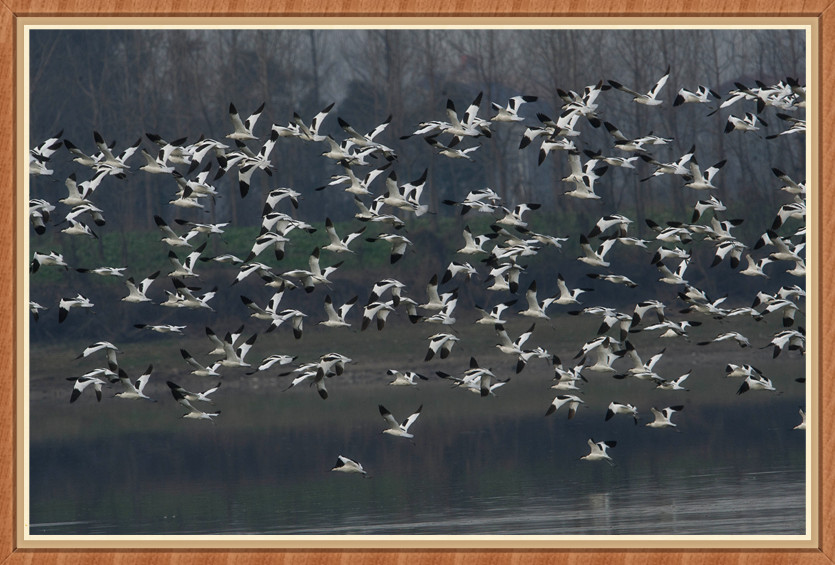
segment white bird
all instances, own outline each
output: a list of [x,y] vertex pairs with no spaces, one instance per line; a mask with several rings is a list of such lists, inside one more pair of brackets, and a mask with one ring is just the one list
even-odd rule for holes
[[386,374],[395,378],[387,384],[393,386],[416,386],[418,383],[417,379],[426,381],[428,378],[420,374],[413,371],[403,371],[391,369],[388,369]]
[[350,327],[350,323],[345,321],[345,317],[349,311],[357,301],[358,297],[356,296],[346,302],[340,307],[338,311],[334,308],[330,295],[326,295],[325,300],[325,306],[324,306],[328,319],[318,323],[327,327]]
[[244,360],[246,355],[256,340],[258,334],[253,334],[242,344],[237,349],[234,345],[234,339],[230,333],[227,333],[223,343],[223,351],[226,357],[220,361],[221,366],[228,367],[248,367],[252,366]]
[[107,384],[107,382],[95,376],[88,376],[75,377],[69,377],[67,380],[75,381],[71,395],[70,403],[74,402],[78,399],[85,389],[92,385],[95,391],[97,401],[101,402],[102,394],[102,385]]
[[561,273],[558,273],[557,286],[558,286],[559,294],[552,302],[559,305],[578,304],[580,303],[578,299],[579,295],[583,293],[592,290],[587,288],[579,288],[569,289]]
[[384,302],[376,301],[365,305],[362,318],[361,329],[363,331],[367,328],[372,321],[376,319],[377,328],[380,332],[384,327],[389,313],[394,311],[393,301]]
[[523,117],[518,115],[519,108],[525,103],[535,102],[538,97],[527,95],[520,95],[509,98],[505,108],[495,103],[491,103],[491,106],[497,113],[488,120],[492,122],[515,122],[524,121]]
[[734,341],[742,348],[750,346],[750,341],[745,336],[738,332],[734,331],[730,331],[719,334],[711,340],[698,342],[698,345],[707,345],[715,342],[730,341]]
[[521,355],[523,352],[522,347],[532,334],[535,328],[535,324],[532,324],[528,330],[520,334],[516,340],[511,340],[503,325],[496,325],[495,328],[496,333],[500,341],[496,346],[501,352],[510,355]]
[[578,260],[592,266],[609,267],[610,263],[604,259],[606,255],[615,243],[616,239],[608,239],[602,242],[596,251],[592,249],[591,245],[588,239],[584,234],[580,234],[580,247],[584,254]]
[[685,285],[689,284],[687,280],[683,278],[684,273],[689,265],[689,259],[684,259],[679,264],[675,272],[673,272],[660,261],[656,262],[656,267],[663,276],[657,280],[661,282],[672,285],[676,285],[680,284]]
[[760,128],[756,125],[761,122],[763,126],[768,126],[767,123],[756,115],[751,113],[746,113],[744,117],[740,118],[732,115],[728,115],[727,123],[724,132],[727,134],[734,130],[747,131],[758,131]]
[[615,353],[626,357],[631,360],[633,366],[628,369],[627,374],[643,380],[661,380],[659,376],[654,372],[654,367],[663,356],[666,347],[651,357],[647,362],[643,362],[632,343],[628,339],[625,343],[626,348],[624,351]]
[[366,471],[365,471],[360,463],[339,454],[335,466],[330,470],[345,473],[360,473],[364,478],[368,476]]
[[455,377],[441,371],[435,371],[439,377],[453,381],[456,387],[478,394],[482,397],[495,396],[494,391],[508,382],[511,379],[498,379],[494,373],[490,370],[485,368],[479,367],[477,360],[473,357],[471,357],[468,371],[464,372],[463,377]]
[[689,390],[685,388],[681,385],[690,375],[692,371],[688,371],[688,372],[682,375],[675,379],[660,381],[656,387],[657,388],[663,390],[676,391],[680,390],[687,391]]
[[627,88],[618,82],[610,80],[608,81],[611,86],[617,89],[628,93],[632,95],[635,102],[643,105],[652,106],[660,105],[663,101],[656,98],[669,78],[670,71],[670,67],[668,66],[664,74],[647,93],[639,93],[633,90]]
[[697,190],[704,190],[715,189],[716,187],[713,183],[713,179],[726,162],[724,159],[711,166],[702,173],[694,157],[689,163],[690,175],[689,180],[684,186]]
[[391,291],[392,305],[397,308],[401,299],[401,293],[403,288],[405,288],[405,284],[395,279],[389,278],[378,281],[374,284],[368,302],[369,303],[378,301],[383,293],[389,290]]
[[550,297],[543,300],[541,304],[538,300],[537,295],[537,289],[536,282],[534,279],[530,284],[526,292],[526,299],[528,306],[525,310],[520,311],[519,315],[536,318],[549,319],[548,315],[546,313],[547,308],[556,300],[556,297]]
[[393,264],[397,262],[405,253],[407,246],[413,243],[407,238],[398,234],[393,234],[383,233],[371,238],[366,238],[368,242],[372,242],[380,240],[388,242],[391,246],[390,257],[390,263]]
[[160,149],[156,158],[153,156],[143,149],[142,148],[141,153],[147,163],[139,168],[141,170],[154,174],[171,174],[175,171],[174,167],[165,164],[165,149]]
[[783,330],[774,335],[771,341],[765,347],[773,344],[773,358],[775,358],[785,349],[794,350],[798,350],[802,353],[805,353],[805,333],[802,327],[797,330]]
[[205,242],[187,256],[185,260],[181,262],[177,255],[171,250],[169,250],[168,258],[170,263],[174,266],[174,270],[170,272],[167,276],[184,278],[189,277],[199,277],[199,274],[195,273],[194,270],[200,257],[208,242]]
[[471,210],[483,213],[493,213],[499,206],[502,198],[493,190],[489,188],[471,190],[461,202],[447,199],[442,201],[444,204],[452,206],[461,205],[461,216],[465,215]]
[[86,297],[78,293],[75,298],[62,298],[59,302],[59,323],[62,323],[66,318],[71,308],[77,307],[82,308],[93,308],[94,304]]
[[638,410],[634,405],[621,403],[612,401],[609,405],[606,412],[605,421],[609,420],[616,415],[620,414],[629,415],[633,417],[636,426],[638,423]]
[[87,346],[75,359],[85,358],[97,352],[102,351],[105,353],[110,370],[114,370],[118,365],[116,354],[120,351],[113,343],[106,341],[99,341]]
[[95,274],[101,276],[105,276],[124,277],[123,273],[126,269],[126,267],[121,268],[117,267],[108,267],[105,266],[101,267],[89,269],[87,268],[77,268],[76,271],[82,273],[86,273]]
[[793,325],[796,313],[799,309],[798,305],[791,300],[783,299],[777,299],[770,302],[762,313],[769,313],[781,310],[783,311],[782,323],[784,327],[789,327]]
[[391,122],[392,117],[390,114],[385,120],[370,131],[365,134],[360,133],[341,118],[337,117],[338,123],[343,130],[348,133],[352,142],[358,146],[370,148],[374,151],[380,152],[386,159],[390,161],[396,158],[396,154],[394,150],[374,140],[377,136],[385,130]]
[[585,367],[588,370],[596,372],[611,373],[617,372],[611,365],[618,357],[615,353],[613,347],[613,340],[608,336],[601,336],[584,344],[581,350],[574,358],[583,357],[587,359],[590,354],[594,356],[592,364]]
[[568,414],[567,419],[572,419],[576,413],[579,406],[585,402],[576,395],[565,394],[567,395],[559,395],[555,397],[546,412],[545,417],[552,414],[564,405],[568,405]]
[[177,235],[160,216],[154,214],[154,219],[157,226],[162,232],[164,236],[161,240],[168,245],[174,247],[191,247],[191,245],[187,242],[199,233],[193,229],[182,236]]
[[33,258],[30,263],[30,273],[36,273],[41,266],[58,266],[68,269],[68,266],[62,254],[55,252],[46,253],[34,252]]
[[455,343],[461,339],[453,334],[447,333],[439,333],[429,337],[430,343],[424,361],[430,361],[437,353],[441,359],[446,359],[449,355]]
[[322,247],[322,249],[338,253],[353,253],[355,252],[348,247],[352,241],[361,235],[365,230],[365,226],[358,230],[349,234],[342,238],[339,237],[330,218],[326,218],[326,229],[330,243]]
[[190,373],[198,376],[215,377],[219,377],[218,369],[223,365],[220,361],[216,362],[210,366],[204,366],[194,359],[186,350],[181,348],[180,351],[183,358],[193,369]]
[[624,275],[614,274],[608,274],[590,273],[586,275],[591,278],[599,280],[603,280],[615,284],[622,284],[630,288],[634,288],[639,285]]
[[606,441],[596,442],[592,439],[588,439],[588,444],[590,448],[590,453],[580,458],[581,460],[594,461],[604,460],[612,466],[614,466],[614,463],[611,458],[607,453],[607,448],[613,448],[617,445],[617,441],[610,440]]
[[754,277],[758,276],[760,277],[769,278],[767,274],[764,272],[763,267],[767,264],[774,261],[769,257],[762,257],[759,261],[755,261],[751,255],[746,255],[745,257],[748,264],[746,268],[739,271],[740,274]]
[[683,410],[683,405],[675,405],[677,406],[667,407],[660,411],[653,407],[651,409],[655,419],[653,421],[646,424],[647,427],[658,428],[676,427],[676,424],[671,422],[671,418],[674,413]]
[[447,99],[446,110],[448,123],[442,128],[444,132],[451,134],[459,140],[464,137],[478,137],[484,135],[490,136],[486,132],[490,131],[476,126],[477,120],[477,114],[483,93],[480,92],[467,109],[464,114],[463,119],[459,119],[452,99]]
[[469,226],[465,226],[463,233],[465,243],[464,247],[457,250],[456,253],[467,254],[486,253],[487,251],[483,248],[484,244],[499,236],[497,233],[490,233],[477,236],[473,236]]
[[268,302],[266,307],[260,307],[252,300],[245,296],[241,295],[241,300],[243,304],[252,311],[251,317],[271,322],[276,320],[278,317],[278,307],[283,297],[284,291],[282,287],[281,289],[275,292]]
[[687,327],[701,325],[701,322],[697,321],[690,321],[686,320],[679,322],[675,322],[671,320],[665,320],[665,321],[645,327],[643,331],[652,331],[660,329],[665,330],[658,336],[662,338],[683,337],[686,339],[688,336],[686,331]]
[[271,332],[285,322],[290,320],[293,333],[295,339],[300,339],[303,334],[303,320],[308,315],[297,309],[290,308],[277,313],[277,316],[275,317],[266,331]]
[[33,301],[29,301],[29,308],[30,312],[33,316],[34,321],[37,322],[39,318],[40,311],[48,309],[38,303]]
[[793,429],[798,430],[806,430],[806,415],[803,409],[802,408],[798,410],[801,417],[801,423],[793,427]]
[[344,175],[333,175],[329,184],[315,190],[325,189],[328,186],[333,186],[347,183],[348,185],[344,190],[349,193],[359,196],[371,195],[369,187],[373,180],[386,170],[392,164],[388,163],[381,167],[374,169],[369,172],[361,179],[355,175],[352,169],[343,162]]
[[682,88],[679,90],[672,106],[678,106],[685,103],[708,103],[711,96],[716,99],[720,99],[722,97],[714,91],[700,84],[695,92]]
[[138,324],[134,324],[134,327],[138,329],[147,329],[147,330],[162,334],[171,333],[183,334],[182,330],[186,328],[186,325],[179,325],[163,324],[158,325]]
[[182,418],[200,420],[200,419],[213,421],[213,419],[221,414],[220,410],[211,413],[205,412],[193,406],[189,400],[183,397],[178,398],[176,391],[172,390],[178,403],[189,411],[181,416]]
[[448,265],[440,284],[444,284],[448,282],[457,275],[462,274],[468,282],[471,277],[478,274],[475,268],[469,263],[463,263],[452,261]]
[[293,117],[293,121],[298,127],[298,134],[295,136],[304,141],[311,141],[316,142],[323,141],[328,137],[323,135],[319,134],[319,130],[324,120],[328,115],[334,104],[332,103],[315,115],[312,119],[309,126],[306,124],[298,114],[294,112]]
[[145,372],[134,382],[132,382],[125,371],[120,368],[118,372],[119,380],[125,389],[124,391],[114,396],[125,399],[144,399],[157,402],[144,394],[144,390],[147,384],[153,369],[153,365],[149,365]]
[[418,178],[402,185],[397,185],[397,176],[395,171],[391,172],[386,179],[387,192],[374,200],[382,203],[405,211],[414,213],[418,217],[424,215],[428,210],[428,206],[420,204],[420,199],[426,183],[428,172],[428,167]]
[[735,364],[726,364],[726,377],[737,377],[762,376],[762,372],[758,369],[748,364],[739,365]]
[[341,266],[343,262],[341,261],[322,269],[320,265],[320,248],[316,247],[308,258],[308,270],[298,269],[287,271],[281,276],[301,279],[306,293],[311,293],[317,285],[330,285],[331,281],[327,278],[336,271]]
[[569,151],[568,160],[571,172],[569,175],[560,180],[571,183],[575,185],[575,189],[564,194],[575,198],[588,200],[590,199],[599,200],[601,197],[594,192],[594,182],[604,174],[608,168],[608,165],[597,166],[599,161],[596,159],[590,159],[584,164],[581,163],[579,152],[575,151]]
[[178,401],[182,399],[186,400],[189,402],[197,402],[199,401],[214,404],[214,401],[209,396],[215,392],[221,385],[221,383],[217,383],[214,387],[207,389],[206,391],[197,393],[189,391],[169,380],[165,382],[169,387],[174,397]]
[[772,168],[772,172],[777,178],[785,183],[785,185],[779,189],[797,196],[801,196],[806,194],[806,189],[805,182],[797,182],[780,169]]
[[237,110],[233,103],[230,103],[229,110],[229,115],[233,125],[234,131],[225,137],[237,140],[252,140],[258,138],[251,132],[254,126],[263,111],[264,102],[247,118],[245,122],[241,120]]
[[253,371],[247,373],[247,375],[251,375],[261,371],[264,371],[272,367],[276,364],[280,366],[287,365],[293,362],[298,357],[294,355],[280,354],[273,354],[263,359],[260,365]]
[[507,323],[507,320],[503,320],[501,317],[502,313],[517,302],[517,298],[512,300],[495,305],[489,312],[476,305],[475,307],[481,314],[481,318],[475,321],[476,324],[494,325],[502,325]]
[[761,375],[755,375],[757,374],[747,376],[735,394],[740,395],[750,390],[754,391],[755,390],[776,391],[771,380]]
[[157,271],[143,279],[137,286],[132,277],[128,278],[125,282],[129,292],[128,296],[123,297],[121,300],[126,302],[133,303],[147,302],[151,300],[146,295],[146,294],[150,286],[161,272]]
[[699,200],[694,207],[693,215],[691,219],[691,223],[697,222],[702,215],[708,210],[713,210],[714,212],[724,211],[728,208],[719,200],[715,196],[711,195],[710,199],[704,200]]
[[411,439],[415,436],[407,431],[420,415],[422,409],[422,405],[413,413],[404,420],[402,424],[397,422],[393,415],[381,404],[378,407],[381,415],[387,423],[389,427],[383,430],[382,433],[404,438]]
[[437,150],[439,154],[452,159],[463,159],[473,161],[473,159],[469,154],[474,152],[479,149],[480,145],[478,145],[462,149],[457,147],[458,138],[454,138],[447,146],[437,140],[435,136],[429,136],[424,138],[425,141]]

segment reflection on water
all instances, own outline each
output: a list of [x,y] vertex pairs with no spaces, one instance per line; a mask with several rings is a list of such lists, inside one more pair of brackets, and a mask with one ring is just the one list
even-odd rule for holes
[[[604,422],[602,413],[582,408],[574,420],[545,416],[541,392],[509,387],[503,398],[487,398],[449,390],[396,391],[359,387],[339,391],[324,403],[314,394],[257,395],[227,390],[222,419],[215,423],[181,421],[172,405],[123,402],[65,405],[65,399],[33,407],[33,420],[48,413],[53,425],[33,434],[30,444],[30,533],[58,535],[175,534],[544,534],[548,535],[675,534],[805,534],[805,434],[794,429],[798,399],[788,396],[750,396],[730,407],[692,403],[679,415],[681,431],[649,429],[626,418]],[[414,427],[414,443],[380,434],[384,425],[375,405],[383,400],[395,413],[404,413],[424,402],[424,412]],[[589,437],[619,441],[610,453],[617,465],[583,461]],[[328,472],[339,453],[360,460],[372,478]],[[322,417],[313,424],[305,416],[313,409]]]

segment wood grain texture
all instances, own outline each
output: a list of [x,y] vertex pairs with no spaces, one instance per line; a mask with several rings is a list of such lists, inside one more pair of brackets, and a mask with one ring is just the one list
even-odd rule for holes
[[[835,359],[829,353],[835,343],[835,327],[832,323],[834,296],[831,282],[835,276],[835,252],[830,244],[835,230],[835,194],[825,179],[835,178],[835,160],[830,157],[835,148],[831,124],[835,123],[832,89],[835,84],[835,54],[833,0],[733,1],[705,0],[682,2],[657,0],[567,1],[515,0],[402,1],[354,0],[271,2],[262,0],[218,1],[180,0],[174,8],[169,1],[0,0],[0,72],[5,96],[0,100],[3,134],[0,138],[0,152],[8,157],[0,161],[0,187],[9,203],[15,201],[16,177],[10,157],[15,152],[15,18],[25,16],[274,16],[618,16],[735,16],[807,16],[817,18],[820,25],[819,73],[821,84],[819,112],[820,134],[819,265],[820,311],[820,397],[817,411],[820,417],[819,457],[820,479],[820,549],[803,551],[709,550],[668,551],[664,550],[513,550],[480,551],[464,550],[391,551],[387,550],[320,551],[308,550],[269,551],[259,550],[152,550],[53,551],[16,549],[15,543],[15,337],[15,268],[25,268],[26,258],[19,258],[17,266],[13,206],[0,207],[0,266],[5,274],[0,280],[0,375],[3,387],[0,396],[0,450],[0,564],[72,565],[135,564],[168,565],[250,565],[267,562],[288,565],[342,565],[348,563],[375,565],[569,564],[635,565],[654,564],[689,565],[832,564],[835,548],[833,505],[835,434],[832,413],[824,410],[835,393],[835,384],[830,377],[835,371]],[[26,148],[17,148],[16,163]]]
[[12,13],[19,16],[50,15],[128,16],[141,15],[190,15],[241,16],[264,15],[287,16],[331,15],[335,16],[378,15],[406,16],[425,15],[429,16],[448,15],[521,16],[525,15],[582,16],[626,15],[635,16],[694,15],[800,15],[817,16],[823,13],[833,1],[829,0],[798,1],[716,0],[691,0],[684,2],[649,0],[638,1],[622,0],[594,0],[582,2],[568,0],[544,2],[540,0],[466,0],[450,1],[428,0],[396,0],[385,2],[374,0],[332,0],[328,2],[305,0],[279,2],[266,2],[262,0],[242,0],[234,2],[215,0],[202,2],[182,1],[175,4],[158,0],[150,1],[138,0],[114,2],[105,2],[94,0],[5,0]]

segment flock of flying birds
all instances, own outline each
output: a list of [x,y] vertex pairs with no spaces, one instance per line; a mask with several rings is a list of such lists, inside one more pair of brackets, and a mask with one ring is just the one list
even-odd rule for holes
[[[497,128],[518,128],[520,156],[538,148],[538,162],[565,158],[570,174],[563,178],[559,197],[600,200],[595,188],[615,168],[634,175],[640,165],[651,172],[642,182],[667,174],[680,178],[682,195],[694,202],[690,221],[646,222],[654,235],[649,241],[630,236],[631,219],[616,212],[603,216],[578,237],[582,256],[559,256],[568,237],[534,232],[528,225],[540,204],[505,202],[493,189],[461,187],[459,198],[442,201],[449,214],[492,217],[491,229],[483,234],[464,229],[461,246],[447,268],[424,285],[387,278],[374,282],[363,305],[356,295],[343,303],[336,301],[342,257],[363,245],[389,245],[392,267],[413,247],[407,231],[431,210],[423,195],[428,170],[405,184],[397,177],[397,151],[379,141],[391,117],[364,135],[339,116],[335,118],[344,135],[341,140],[323,133],[323,123],[331,117],[333,103],[308,122],[295,113],[292,122],[256,134],[264,104],[244,119],[230,103],[228,134],[220,141],[203,137],[188,145],[185,138],[169,142],[150,132],[120,152],[94,131],[95,148],[90,153],[58,134],[30,150],[29,169],[32,178],[52,175],[50,159],[70,158],[78,165],[65,181],[66,197],[30,199],[31,247],[38,249],[38,235],[60,227],[65,236],[93,241],[106,226],[106,212],[95,205],[97,191],[131,180],[127,173],[136,169],[171,179],[170,209],[152,211],[172,271],[168,273],[173,289],[159,290],[159,273],[137,273],[126,267],[68,265],[59,252],[36,249],[29,264],[32,278],[43,268],[57,268],[106,277],[125,277],[125,303],[155,303],[165,308],[186,308],[211,313],[217,287],[207,291],[198,287],[200,261],[213,261],[229,271],[228,285],[260,279],[272,296],[265,305],[241,295],[247,313],[264,324],[265,333],[288,325],[297,339],[302,338],[305,322],[324,310],[321,327],[383,330],[390,313],[405,310],[410,322],[440,327],[429,337],[424,360],[451,358],[459,340],[455,315],[460,284],[481,285],[496,305],[480,309],[476,322],[495,334],[497,350],[515,361],[518,375],[533,358],[553,364],[555,395],[545,415],[564,409],[570,419],[584,401],[580,395],[590,373],[644,381],[661,390],[684,391],[689,373],[665,380],[655,368],[663,352],[644,360],[628,337],[639,330],[665,339],[687,339],[688,327],[700,325],[699,316],[731,321],[783,318],[770,343],[775,357],[785,350],[805,353],[805,332],[801,324],[805,292],[805,183],[773,167],[774,189],[787,195],[756,242],[742,242],[731,233],[743,220],[725,218],[719,179],[725,158],[705,167],[696,158],[696,147],[666,163],[655,155],[673,140],[650,134],[631,139],[608,119],[600,106],[606,97],[627,95],[643,106],[701,104],[733,112],[746,106],[750,112],[728,116],[724,135],[758,135],[773,114],[783,126],[763,139],[804,133],[805,87],[794,79],[748,87],[739,83],[725,97],[701,85],[694,92],[681,88],[671,102],[662,97],[670,69],[644,94],[612,80],[585,87],[580,93],[557,91],[563,103],[557,120],[539,112],[535,124],[518,111],[538,98],[518,95],[483,112],[481,93],[461,115],[449,99],[443,119],[423,122],[400,140],[424,139],[441,158],[474,160]],[[272,253],[280,266],[294,229],[321,234],[305,219],[304,192],[314,187],[271,189],[263,202],[246,201],[254,175],[273,174],[272,154],[279,142],[320,144],[322,155],[344,170],[321,189],[357,205],[355,231],[339,234],[329,217],[319,246],[309,255],[308,268],[285,270],[258,261],[261,254]],[[286,368],[290,388],[303,384],[315,387],[322,399],[329,397],[326,384],[344,373],[353,358],[333,351],[298,364],[291,351],[271,354],[256,363],[247,358],[259,333],[244,338],[242,328],[217,334],[207,325],[204,331],[213,348],[202,362],[182,347],[179,351],[192,374],[219,384],[197,393],[168,380],[171,395],[186,411],[183,418],[214,421],[221,412],[200,409],[218,394],[222,373],[240,368],[266,371]],[[625,274],[612,271],[610,253],[624,245],[646,251],[645,269],[657,269],[659,281],[676,289],[678,304],[665,303],[636,291],[634,306],[624,309],[582,303],[588,290],[556,274],[556,293],[542,293],[553,285],[526,279],[525,263],[539,253],[563,261],[580,260],[593,270],[588,276],[612,285],[639,286]],[[709,296],[687,280],[687,269],[694,255],[713,253],[713,266],[726,262],[741,276],[766,278],[785,271],[799,282],[770,294],[760,291],[749,306],[725,307],[723,297]],[[209,209],[215,198],[240,198],[245,205],[262,207],[261,230],[246,254],[204,255],[208,238],[222,234],[228,223],[203,223],[180,219],[169,225],[162,216]],[[103,387],[122,386],[116,398],[150,400],[145,391],[154,366],[132,379],[116,359],[119,349],[104,336],[78,355],[106,359],[106,365],[72,378],[71,403],[90,388],[100,401]],[[538,322],[566,314],[601,318],[600,330],[583,344],[570,366],[542,347],[525,348]],[[511,379],[481,366],[474,356],[463,373],[435,372],[454,386],[490,398]],[[727,363],[726,376],[742,379],[738,392],[776,390],[771,380],[753,365]],[[423,405],[402,421],[380,403],[386,434],[410,440]],[[97,306],[81,293],[59,300],[57,314],[59,323]],[[650,407],[649,428],[677,428],[673,418],[685,405]],[[602,126],[612,137],[606,154],[584,148],[582,130]],[[409,387],[428,379],[418,367],[388,370],[391,385]],[[604,420],[629,415],[637,425],[641,414],[635,404],[610,402]],[[613,461],[608,452],[617,442],[588,440],[588,461]],[[734,341],[741,349],[752,345],[744,335],[732,329],[698,345]],[[311,307],[305,311],[280,306],[287,292],[303,293]],[[169,334],[174,342],[187,326],[135,324],[137,329]],[[332,471],[367,474],[361,463],[340,455]],[[505,325],[519,317],[532,318],[530,327],[519,335],[509,335]],[[35,322],[47,307],[32,300],[29,305]],[[380,228],[375,236],[364,234],[371,224]],[[806,429],[803,408],[797,429]],[[37,186],[40,194],[50,193],[49,186]],[[374,353],[356,350],[354,357]]]

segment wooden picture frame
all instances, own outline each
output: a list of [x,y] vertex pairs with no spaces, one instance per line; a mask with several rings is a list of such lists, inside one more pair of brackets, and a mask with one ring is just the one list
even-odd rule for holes
[[833,340],[829,319],[831,297],[827,283],[833,271],[828,262],[832,226],[827,220],[835,199],[822,185],[832,171],[832,160],[827,158],[833,142],[827,126],[835,117],[830,106],[833,69],[831,62],[833,52],[831,0],[821,0],[802,3],[796,0],[762,7],[734,1],[724,3],[713,0],[691,2],[683,9],[672,1],[652,0],[636,5],[621,0],[604,5],[580,5],[562,1],[547,6],[528,0],[511,4],[474,0],[447,5],[422,0],[406,4],[383,5],[357,1],[330,6],[311,2],[297,2],[279,6],[260,0],[210,6],[189,0],[172,9],[169,3],[154,0],[129,7],[83,0],[60,3],[50,0],[32,4],[23,0],[10,0],[0,10],[3,75],[7,77],[2,109],[6,134],[0,138],[0,146],[8,157],[0,164],[0,173],[8,197],[17,204],[20,175],[13,164],[21,162],[26,149],[20,145],[17,130],[19,124],[18,105],[22,87],[16,81],[19,18],[49,16],[102,17],[183,16],[245,17],[250,16],[295,17],[331,16],[438,17],[444,16],[493,17],[581,16],[586,17],[617,16],[640,17],[650,22],[663,23],[664,17],[681,16],[692,18],[723,16],[746,17],[778,16],[811,18],[818,33],[818,50],[811,58],[819,76],[818,123],[819,171],[818,224],[818,279],[811,282],[819,288],[817,361],[820,377],[817,402],[818,428],[812,442],[817,454],[819,484],[816,489],[819,501],[815,549],[787,544],[786,549],[723,549],[705,541],[706,548],[677,548],[675,543],[646,549],[641,547],[586,549],[544,549],[533,544],[511,549],[489,549],[467,548],[399,549],[390,545],[372,549],[347,542],[342,549],[272,549],[265,543],[254,542],[243,549],[122,549],[116,541],[98,549],[42,549],[20,548],[21,534],[17,517],[21,502],[18,495],[21,467],[16,457],[20,446],[20,387],[17,378],[21,341],[18,316],[20,296],[15,268],[21,262],[16,223],[23,221],[14,204],[0,208],[0,224],[5,244],[0,254],[7,273],[0,284],[0,306],[4,313],[0,322],[3,348],[2,374],[5,394],[0,395],[0,409],[4,415],[0,441],[5,456],[0,465],[0,563],[158,563],[162,564],[221,563],[388,563],[394,560],[415,563],[600,563],[830,563],[835,557],[831,489],[833,474],[832,420],[825,409],[835,386],[827,377],[833,364],[824,354]]

